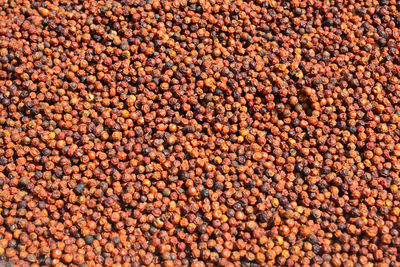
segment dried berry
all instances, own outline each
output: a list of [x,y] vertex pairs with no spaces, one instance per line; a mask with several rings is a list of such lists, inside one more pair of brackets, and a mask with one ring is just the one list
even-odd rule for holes
[[0,265],[31,266],[343,266],[396,266],[400,264],[400,189],[399,29],[400,25],[399,4],[394,0],[372,1],[297,1],[214,1],[179,0],[123,1],[3,1],[0,8]]

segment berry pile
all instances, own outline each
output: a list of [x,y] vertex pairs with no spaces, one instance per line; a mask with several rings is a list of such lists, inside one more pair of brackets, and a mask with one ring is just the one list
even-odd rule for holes
[[0,0],[0,264],[12,263],[16,266],[225,266],[400,266],[400,57],[400,5],[396,0],[300,1],[250,0],[160,0],[58,0],[50,1]]

